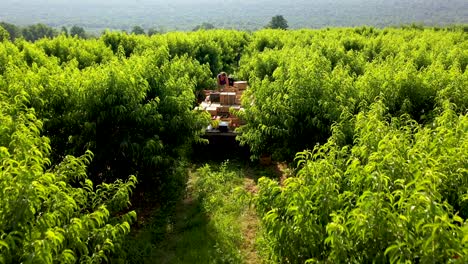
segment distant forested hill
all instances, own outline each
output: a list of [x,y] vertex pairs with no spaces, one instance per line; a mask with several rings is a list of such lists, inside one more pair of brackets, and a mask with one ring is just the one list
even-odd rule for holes
[[39,23],[44,23],[55,27],[77,25],[82,26],[91,31],[99,31],[105,28],[118,29],[129,29],[136,25],[146,28],[158,28],[166,30],[189,30],[204,22],[208,22],[218,27],[244,29],[257,29],[263,27],[273,15],[282,14],[288,21],[291,28],[370,25],[379,27],[412,23],[422,23],[430,25],[442,25],[460,23],[468,23],[468,1],[464,0],[315,0],[293,0],[289,1],[271,0],[248,1],[244,0],[123,0],[69,0],[0,0],[0,20],[21,25]]

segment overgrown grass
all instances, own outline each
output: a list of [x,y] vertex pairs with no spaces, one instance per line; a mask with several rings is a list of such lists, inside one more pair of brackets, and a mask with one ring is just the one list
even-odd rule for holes
[[178,203],[165,206],[155,211],[144,226],[130,237],[124,245],[120,260],[114,262],[121,263],[251,263],[253,249],[245,249],[255,244],[251,241],[247,242],[245,240],[255,240],[255,233],[245,236],[245,227],[249,224],[251,229],[256,225],[254,221],[256,216],[245,217],[253,210],[249,208],[248,192],[244,187],[246,173],[240,164],[224,162],[220,164],[204,165],[192,171],[189,180],[186,194],[184,199]]

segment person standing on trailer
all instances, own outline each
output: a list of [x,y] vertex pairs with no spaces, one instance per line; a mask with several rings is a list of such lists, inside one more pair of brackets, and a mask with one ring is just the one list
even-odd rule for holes
[[218,74],[217,79],[218,88],[220,89],[223,88],[228,88],[234,85],[234,78],[230,77],[229,75],[229,78],[226,72],[221,72],[222,73]]
[[220,89],[227,88],[229,85],[229,81],[228,76],[226,72],[222,72],[217,75],[217,81],[218,89]]

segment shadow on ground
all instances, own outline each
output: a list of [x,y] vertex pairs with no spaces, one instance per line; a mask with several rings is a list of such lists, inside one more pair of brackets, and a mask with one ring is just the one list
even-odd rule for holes
[[126,261],[113,261],[113,263],[160,263],[164,264],[175,263],[236,263],[236,260],[231,258],[229,253],[232,249],[218,237],[216,232],[210,224],[209,217],[204,213],[198,200],[187,198],[175,205],[159,210],[155,213],[143,228],[134,233],[124,246],[126,254],[120,258]]
[[260,165],[258,160],[252,161],[250,158],[251,154],[248,146],[241,146],[238,141],[235,140],[235,137],[215,136],[206,137],[209,141],[209,144],[197,144],[193,146],[192,159],[193,163],[201,166],[204,164],[208,164],[213,167],[220,164],[225,161],[229,161],[230,166],[235,166],[243,171],[246,177],[255,180],[255,185],[260,177],[267,177],[273,179],[280,179],[284,173],[283,169],[287,167],[286,163],[279,163],[275,162],[269,165]]
[[235,140],[235,137],[231,136],[211,136],[206,138],[210,142],[207,144],[196,144],[193,146],[192,161],[195,163],[200,163],[207,162],[211,161],[220,163],[226,160],[234,160],[240,162],[250,162],[250,152],[248,146],[240,146],[238,141]]

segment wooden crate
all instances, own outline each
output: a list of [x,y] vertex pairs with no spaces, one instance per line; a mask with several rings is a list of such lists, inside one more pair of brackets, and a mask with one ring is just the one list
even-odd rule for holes
[[238,81],[234,82],[234,87],[235,87],[239,90],[243,90],[247,89],[247,81]]
[[241,99],[242,95],[236,94],[235,103],[237,105],[241,105]]
[[229,105],[233,105],[235,104],[236,94],[237,93],[229,93],[228,96],[228,103]]
[[210,101],[213,102],[220,102],[220,93],[218,92],[212,92],[211,94],[210,92],[209,98],[210,96]]
[[230,115],[229,111],[230,107],[229,105],[222,105],[217,107],[217,115],[220,116],[228,116]]
[[226,92],[221,92],[220,95],[220,101],[219,101],[221,105],[223,105],[227,104],[227,99],[228,101],[227,94]]
[[234,92],[234,93],[238,91],[239,90],[235,87],[225,87],[227,88],[223,88],[222,91],[223,92]]
[[219,107],[216,106],[210,106],[206,108],[207,109],[205,110],[209,112],[211,116],[216,116],[218,112],[217,108]]
[[204,95],[205,97],[210,95],[212,93],[216,91],[213,90],[203,90]]
[[236,93],[232,92],[221,92],[220,95],[220,101],[221,105],[231,105],[235,104]]

